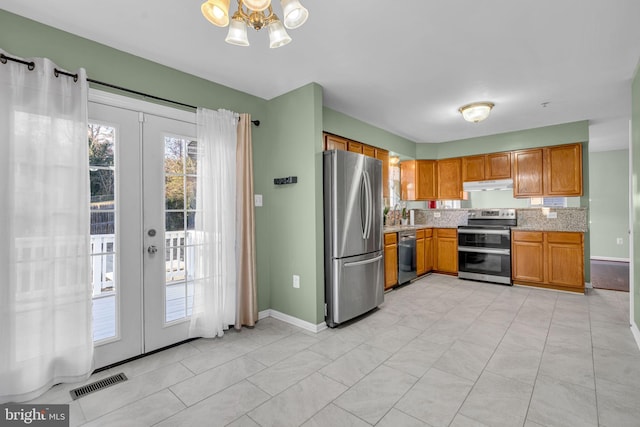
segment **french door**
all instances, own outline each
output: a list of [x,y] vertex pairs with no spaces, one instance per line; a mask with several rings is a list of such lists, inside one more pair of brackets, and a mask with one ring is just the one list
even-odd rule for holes
[[93,92],[89,105],[89,140],[91,187],[91,243],[95,361],[95,369],[187,339],[193,294],[193,261],[192,238],[195,221],[195,200],[197,180],[197,151],[195,114],[117,96]]

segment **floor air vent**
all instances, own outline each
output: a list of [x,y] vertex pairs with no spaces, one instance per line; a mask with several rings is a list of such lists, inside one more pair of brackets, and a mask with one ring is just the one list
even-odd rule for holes
[[70,392],[72,399],[75,400],[79,398],[89,394],[106,388],[116,384],[127,380],[125,373],[120,373],[106,378],[86,385],[72,390]]

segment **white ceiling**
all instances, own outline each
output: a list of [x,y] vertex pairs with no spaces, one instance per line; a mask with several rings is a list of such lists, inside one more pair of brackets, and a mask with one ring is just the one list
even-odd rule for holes
[[[33,0],[2,0],[3,9],[268,100],[313,81],[323,86],[326,106],[416,142],[440,142],[589,119],[591,151],[627,148],[630,113],[630,84],[640,57],[640,0],[542,0],[525,2],[514,0],[410,0],[395,2],[376,0],[301,0],[311,15],[303,27],[288,31],[294,42],[279,49],[269,50],[267,32],[249,30],[250,48],[225,44],[226,30],[209,24],[200,13],[201,0],[156,0],[152,2],[125,0],[58,0],[44,3]],[[472,101],[490,101],[496,104],[490,118],[480,124],[465,123],[456,109]],[[273,8],[281,15],[279,2]]]

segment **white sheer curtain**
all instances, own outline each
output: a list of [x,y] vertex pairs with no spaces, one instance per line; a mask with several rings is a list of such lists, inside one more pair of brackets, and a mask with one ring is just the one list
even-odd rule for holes
[[0,212],[0,402],[30,400],[57,383],[79,381],[91,374],[93,354],[91,286],[89,270],[89,184],[87,126],[87,83],[84,69],[78,70],[78,79],[54,75],[55,64],[46,59],[29,59],[36,65],[32,71],[22,64],[10,61],[0,65],[0,199],[2,205]]
[[198,107],[197,116],[198,163],[198,182],[196,198],[196,232],[194,297],[189,336],[210,338],[223,335],[225,330],[235,322],[236,302],[236,169],[237,113],[225,110],[214,111]]

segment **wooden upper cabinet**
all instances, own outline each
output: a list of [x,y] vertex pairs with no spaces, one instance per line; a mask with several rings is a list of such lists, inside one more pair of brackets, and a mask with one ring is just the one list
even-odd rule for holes
[[482,155],[462,157],[462,178],[463,182],[488,180],[507,179],[511,178],[511,152],[502,152]]
[[416,165],[417,161],[413,160],[411,161],[405,161],[401,162],[400,166],[401,180],[401,200],[416,200]]
[[462,170],[463,182],[478,181],[485,180],[485,155],[480,155],[476,156],[468,156],[462,158]]
[[582,176],[582,144],[572,144],[517,151],[513,152],[514,190],[514,197],[566,196],[579,196],[583,195]]
[[544,191],[545,195],[554,196],[580,196],[583,194],[582,181],[582,144],[570,144],[568,145],[554,146],[545,148],[545,162]]
[[544,191],[543,182],[543,173],[544,151],[541,147],[536,149],[522,150],[513,152],[514,189],[514,197],[537,197],[542,196]]
[[363,152],[363,144],[355,141],[348,140],[348,142],[347,147],[348,151],[357,153],[362,154]]
[[450,158],[448,159],[442,159],[437,161],[437,177],[438,199],[451,200],[462,199],[462,162],[461,158]]
[[374,147],[367,145],[362,145],[362,154],[369,157],[373,157],[375,158],[376,149]]
[[437,199],[437,160],[413,160],[411,161],[405,161],[401,163],[401,200],[433,200]]
[[485,179],[488,180],[507,179],[511,178],[511,152],[503,152],[499,153],[493,153],[485,155]]
[[383,197],[389,198],[390,194],[389,179],[389,152],[386,150],[375,148],[375,158],[382,161],[382,173],[383,193]]
[[418,160],[416,167],[417,200],[435,200],[437,197],[437,162],[433,160]]
[[348,140],[344,138],[329,134],[324,134],[324,149],[327,150],[334,150],[332,149],[342,150],[346,151],[347,149]]

